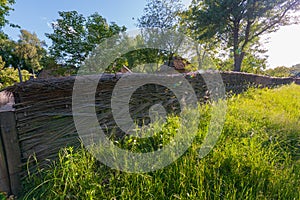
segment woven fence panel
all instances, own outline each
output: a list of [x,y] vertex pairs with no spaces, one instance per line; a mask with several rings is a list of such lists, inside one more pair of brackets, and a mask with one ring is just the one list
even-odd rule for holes
[[[17,128],[19,143],[21,151],[21,161],[24,170],[21,175],[24,177],[27,171],[26,166],[29,166],[29,171],[34,170],[36,166],[34,156],[37,160],[40,166],[47,165],[47,159],[56,158],[58,152],[61,148],[69,145],[74,146],[80,145],[80,141],[73,121],[72,112],[72,94],[75,77],[66,77],[62,78],[42,79],[33,80],[8,88],[8,91],[13,92],[15,99],[15,110],[17,123]],[[164,106],[168,113],[180,113],[180,108],[179,101],[170,89],[160,85],[152,84],[145,84],[136,90],[132,95],[130,99],[129,106],[131,117],[140,124],[150,122],[149,111],[151,106],[158,103]],[[95,95],[95,105],[97,117],[100,125],[107,135],[113,130],[120,137],[125,134],[119,128],[114,120],[111,108],[111,103],[112,93],[118,81],[123,75],[117,75],[107,74],[100,79]],[[244,73],[222,72],[221,75],[227,92],[240,93],[246,90],[250,87],[273,87],[284,84],[289,84],[293,82],[299,83],[299,81],[292,78],[274,78]],[[209,91],[207,91],[207,86],[202,75],[208,76],[212,75],[216,72],[207,72],[204,74],[194,73],[186,74],[185,77],[193,88],[200,102],[205,102],[209,97]],[[121,88],[125,94],[130,85],[122,85]],[[172,79],[173,75],[166,75],[161,78]]]

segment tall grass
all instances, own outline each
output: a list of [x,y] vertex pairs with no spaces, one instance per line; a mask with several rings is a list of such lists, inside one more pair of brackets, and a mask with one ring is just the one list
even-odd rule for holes
[[[210,118],[210,105],[204,105],[199,108],[201,119],[198,134],[192,145],[185,154],[172,164],[162,169],[153,172],[137,174],[122,172],[110,169],[99,162],[82,147],[78,149],[68,148],[62,149],[57,160],[47,169],[41,170],[38,174],[30,175],[23,183],[24,189],[22,199],[250,199],[300,199],[300,86],[291,85],[273,89],[252,89],[241,95],[234,96],[228,100],[228,111],[222,134],[213,150],[205,158],[199,159],[198,152]],[[170,117],[161,131],[156,133],[152,139],[148,140],[129,137],[115,143],[119,146],[133,151],[156,150],[166,143],[178,127],[178,118]]]

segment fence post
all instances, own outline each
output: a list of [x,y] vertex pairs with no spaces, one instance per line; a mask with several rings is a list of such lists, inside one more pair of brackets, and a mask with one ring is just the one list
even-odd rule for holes
[[9,194],[11,192],[10,189],[10,185],[9,174],[8,172],[6,159],[5,150],[1,134],[0,135],[0,191]]
[[8,111],[6,112],[0,112],[0,130],[2,142],[3,143],[2,147],[4,147],[4,152],[6,160],[6,165],[9,177],[10,189],[10,193],[16,195],[20,192],[21,188],[20,176],[21,162],[21,155],[18,138],[16,129],[15,112],[13,111]]

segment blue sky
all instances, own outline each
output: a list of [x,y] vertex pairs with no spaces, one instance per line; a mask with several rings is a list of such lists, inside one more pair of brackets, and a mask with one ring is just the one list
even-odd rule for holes
[[[58,18],[58,11],[68,11],[75,10],[84,15],[87,16],[97,12],[105,18],[106,18],[108,22],[115,22],[119,25],[125,25],[130,30],[135,28],[136,19],[143,14],[143,9],[146,4],[146,0],[16,0],[16,4],[13,6],[15,10],[10,13],[8,20],[13,23],[20,25],[22,29],[25,29],[36,33],[41,40],[45,40],[49,46],[52,43],[45,37],[45,33],[51,33],[52,31],[50,24]],[[300,25],[294,25],[292,26],[284,27],[277,32],[264,37],[270,37],[269,43],[264,46],[270,51],[266,54],[270,55],[268,61],[270,67],[280,66],[284,65],[289,67],[296,64],[300,63]],[[7,27],[3,29],[13,40],[18,40],[19,30]],[[187,6],[191,0],[182,0]]]
[[[75,10],[84,15],[87,16],[96,12],[106,18],[108,22],[115,22],[119,25],[124,25],[130,29],[135,28],[134,24],[137,22],[131,18],[136,18],[142,15],[143,11],[146,1],[142,0],[127,0],[129,1],[121,0],[39,0],[16,0],[16,4],[14,6],[14,11],[10,13],[10,15],[8,18],[10,22],[20,25],[24,29],[31,31],[33,31],[38,35],[40,39],[46,40],[47,38],[43,35],[46,33],[50,33],[52,30],[49,24],[59,18],[58,11],[68,11]],[[7,27],[3,30],[13,38],[11,39],[17,39],[19,34],[19,30]]]

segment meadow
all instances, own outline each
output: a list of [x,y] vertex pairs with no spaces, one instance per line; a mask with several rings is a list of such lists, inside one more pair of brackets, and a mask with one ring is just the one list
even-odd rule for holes
[[[211,116],[211,104],[199,105],[199,112],[201,116],[201,121],[197,130],[197,135],[189,149],[180,158],[170,165],[162,169],[146,173],[128,173],[111,169],[95,159],[83,146],[78,148],[70,147],[61,150],[57,161],[51,161],[48,168],[39,170],[36,174],[30,174],[23,182],[23,191],[19,199],[167,199],[252,199],[300,199],[300,86],[294,84],[273,89],[250,89],[242,94],[232,96],[226,100],[228,106],[225,123],[220,137],[216,145],[206,157],[200,158],[198,152],[208,127]],[[161,130],[156,132],[151,139],[140,139],[128,136],[121,141],[114,141],[118,146],[137,152],[156,150],[171,141],[179,125],[178,117],[170,116]]]

